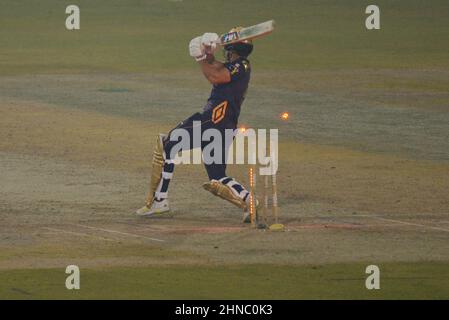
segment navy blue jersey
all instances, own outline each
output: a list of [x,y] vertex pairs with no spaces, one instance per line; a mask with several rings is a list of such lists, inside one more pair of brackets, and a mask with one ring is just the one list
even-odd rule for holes
[[225,110],[231,114],[236,124],[240,113],[240,109],[245,97],[249,82],[251,69],[249,61],[245,58],[241,57],[234,61],[224,63],[225,67],[230,71],[231,79],[229,83],[214,85],[207,103],[203,111],[208,111],[223,103],[227,104]]

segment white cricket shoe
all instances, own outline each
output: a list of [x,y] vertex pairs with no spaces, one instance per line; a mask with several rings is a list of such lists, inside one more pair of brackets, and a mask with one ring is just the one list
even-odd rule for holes
[[148,216],[156,214],[160,214],[170,211],[169,206],[168,199],[164,199],[160,201],[154,200],[150,208],[146,205],[143,207],[137,210],[136,213],[139,216]]

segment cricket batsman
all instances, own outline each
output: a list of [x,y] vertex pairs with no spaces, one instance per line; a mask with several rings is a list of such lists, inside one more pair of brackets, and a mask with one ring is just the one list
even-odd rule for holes
[[[251,67],[248,58],[254,48],[251,40],[247,40],[230,44],[224,45],[225,63],[216,60],[214,54],[218,48],[219,36],[215,33],[206,33],[189,41],[189,54],[198,64],[204,76],[212,85],[212,91],[202,112],[196,113],[183,121],[166,135],[160,134],[157,138],[157,142],[153,154],[150,188],[145,206],[136,211],[136,215],[147,216],[169,212],[168,192],[169,184],[172,179],[175,165],[170,152],[177,141],[171,141],[170,137],[174,129],[182,128],[188,131],[192,140],[190,146],[194,146],[193,139],[193,131],[194,123],[201,123],[201,132],[210,128],[214,128],[220,131],[224,138],[226,129],[232,129],[236,134],[238,119],[250,79]],[[205,183],[203,187],[214,195],[226,200],[247,212],[249,205],[249,193],[238,181],[226,175],[225,151],[229,146],[222,142],[222,148],[223,161],[219,163],[204,164],[210,182]],[[199,142],[202,150],[209,142]],[[245,213],[244,222],[249,222],[249,214]],[[230,32],[240,29],[234,28]]]

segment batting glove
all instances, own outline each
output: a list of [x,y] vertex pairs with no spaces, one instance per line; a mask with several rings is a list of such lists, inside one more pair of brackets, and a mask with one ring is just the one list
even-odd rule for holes
[[205,46],[205,52],[209,54],[213,54],[217,49],[217,43],[219,42],[219,38],[218,34],[214,33],[204,33],[201,37],[201,43],[204,48]]
[[201,36],[198,36],[190,41],[189,46],[189,52],[190,56],[194,58],[197,61],[201,61],[207,58],[206,57],[205,49],[201,42]]

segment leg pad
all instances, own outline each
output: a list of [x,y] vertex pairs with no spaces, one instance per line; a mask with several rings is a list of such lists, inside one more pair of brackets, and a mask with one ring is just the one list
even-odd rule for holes
[[240,208],[244,210],[247,210],[247,204],[240,198],[234,194],[230,187],[216,180],[212,180],[208,182],[203,184],[203,188],[206,190],[219,197],[230,202]]
[[167,136],[163,134],[159,134],[157,137],[156,145],[155,145],[153,153],[152,165],[150,185],[150,188],[147,199],[146,204],[149,208],[151,206],[153,201],[156,190],[162,178],[162,174],[165,158],[164,156],[163,139]]

